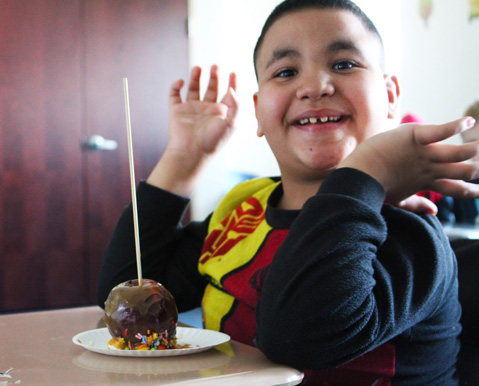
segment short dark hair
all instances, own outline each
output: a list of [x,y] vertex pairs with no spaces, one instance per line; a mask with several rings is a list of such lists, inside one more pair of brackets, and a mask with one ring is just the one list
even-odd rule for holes
[[371,32],[377,37],[380,44],[381,51],[380,64],[384,70],[384,63],[383,42],[381,36],[373,22],[370,19],[355,3],[349,0],[285,0],[277,6],[268,17],[263,27],[254,49],[253,60],[256,76],[257,78],[257,70],[256,66],[257,56],[266,34],[272,25],[280,18],[285,15],[307,8],[347,10],[357,16],[367,30]]

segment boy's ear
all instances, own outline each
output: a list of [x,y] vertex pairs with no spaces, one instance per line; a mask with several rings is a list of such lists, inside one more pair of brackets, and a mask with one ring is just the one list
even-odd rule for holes
[[258,137],[262,137],[264,134],[261,129],[259,124],[257,107],[258,101],[258,93],[254,93],[253,97],[255,110],[255,114],[258,124],[257,135]]
[[399,111],[399,102],[400,92],[399,81],[395,75],[388,75],[384,75],[384,79],[387,91],[388,97],[388,118],[393,119],[398,117]]

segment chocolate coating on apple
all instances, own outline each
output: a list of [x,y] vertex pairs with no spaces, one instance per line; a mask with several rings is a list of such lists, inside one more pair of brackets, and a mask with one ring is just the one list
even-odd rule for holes
[[142,286],[138,286],[138,280],[130,280],[120,284],[112,289],[105,303],[105,311],[104,320],[108,328],[111,335],[118,338],[124,338],[126,342],[130,342],[134,344],[141,342],[141,336],[146,336],[155,333],[165,334],[168,338],[175,338],[178,313],[175,301],[170,292],[161,284],[153,280],[147,279],[142,279]]

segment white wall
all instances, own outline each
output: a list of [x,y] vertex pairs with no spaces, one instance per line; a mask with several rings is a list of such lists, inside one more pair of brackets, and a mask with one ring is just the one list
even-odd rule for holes
[[[433,11],[427,27],[419,15],[419,0],[357,0],[357,4],[369,15],[379,30],[385,43],[387,71],[398,74],[402,91],[402,113],[415,112],[421,114],[429,123],[440,123],[460,117],[468,104],[479,97],[479,43],[479,20],[468,21],[468,0],[438,0],[433,2]],[[240,107],[236,132],[206,172],[193,198],[191,215],[195,219],[201,219],[212,210],[220,198],[231,187],[230,174],[236,171],[262,176],[279,174],[276,162],[264,139],[255,137],[257,126],[254,115],[252,96],[257,89],[252,62],[252,52],[266,17],[281,0],[189,0],[190,26],[190,65],[200,65],[207,70],[213,62],[220,66],[223,83],[219,85],[224,93],[229,71],[235,71],[238,76],[238,95]],[[204,83],[206,83],[208,71],[205,71]]]
[[402,92],[402,112],[416,112],[423,116],[428,123],[442,123],[460,118],[467,106],[479,98],[479,19],[469,21],[469,0],[450,0],[434,1],[432,11],[427,24],[418,16],[418,1],[410,0],[401,0],[402,26],[402,43],[403,61],[401,75]]
[[236,132],[208,167],[194,195],[191,208],[193,219],[202,219],[213,209],[221,198],[234,183],[231,179],[232,172],[239,172],[257,175],[278,175],[278,169],[274,158],[265,140],[256,136],[257,125],[254,114],[253,95],[257,89],[253,65],[252,53],[264,21],[279,0],[189,0],[190,66],[199,65],[204,68],[202,80],[204,87],[207,83],[209,67],[213,64],[218,64],[220,68],[220,88],[222,95],[226,90],[229,72],[236,72],[238,80],[237,93],[240,107],[238,114]]

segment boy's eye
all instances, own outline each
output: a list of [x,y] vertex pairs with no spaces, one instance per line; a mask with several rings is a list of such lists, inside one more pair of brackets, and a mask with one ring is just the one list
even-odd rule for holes
[[348,60],[343,60],[338,62],[333,65],[333,69],[338,70],[345,70],[353,68],[358,66],[352,61]]
[[283,69],[281,70],[276,72],[274,75],[275,78],[285,78],[293,76],[297,74],[297,71],[292,69]]

